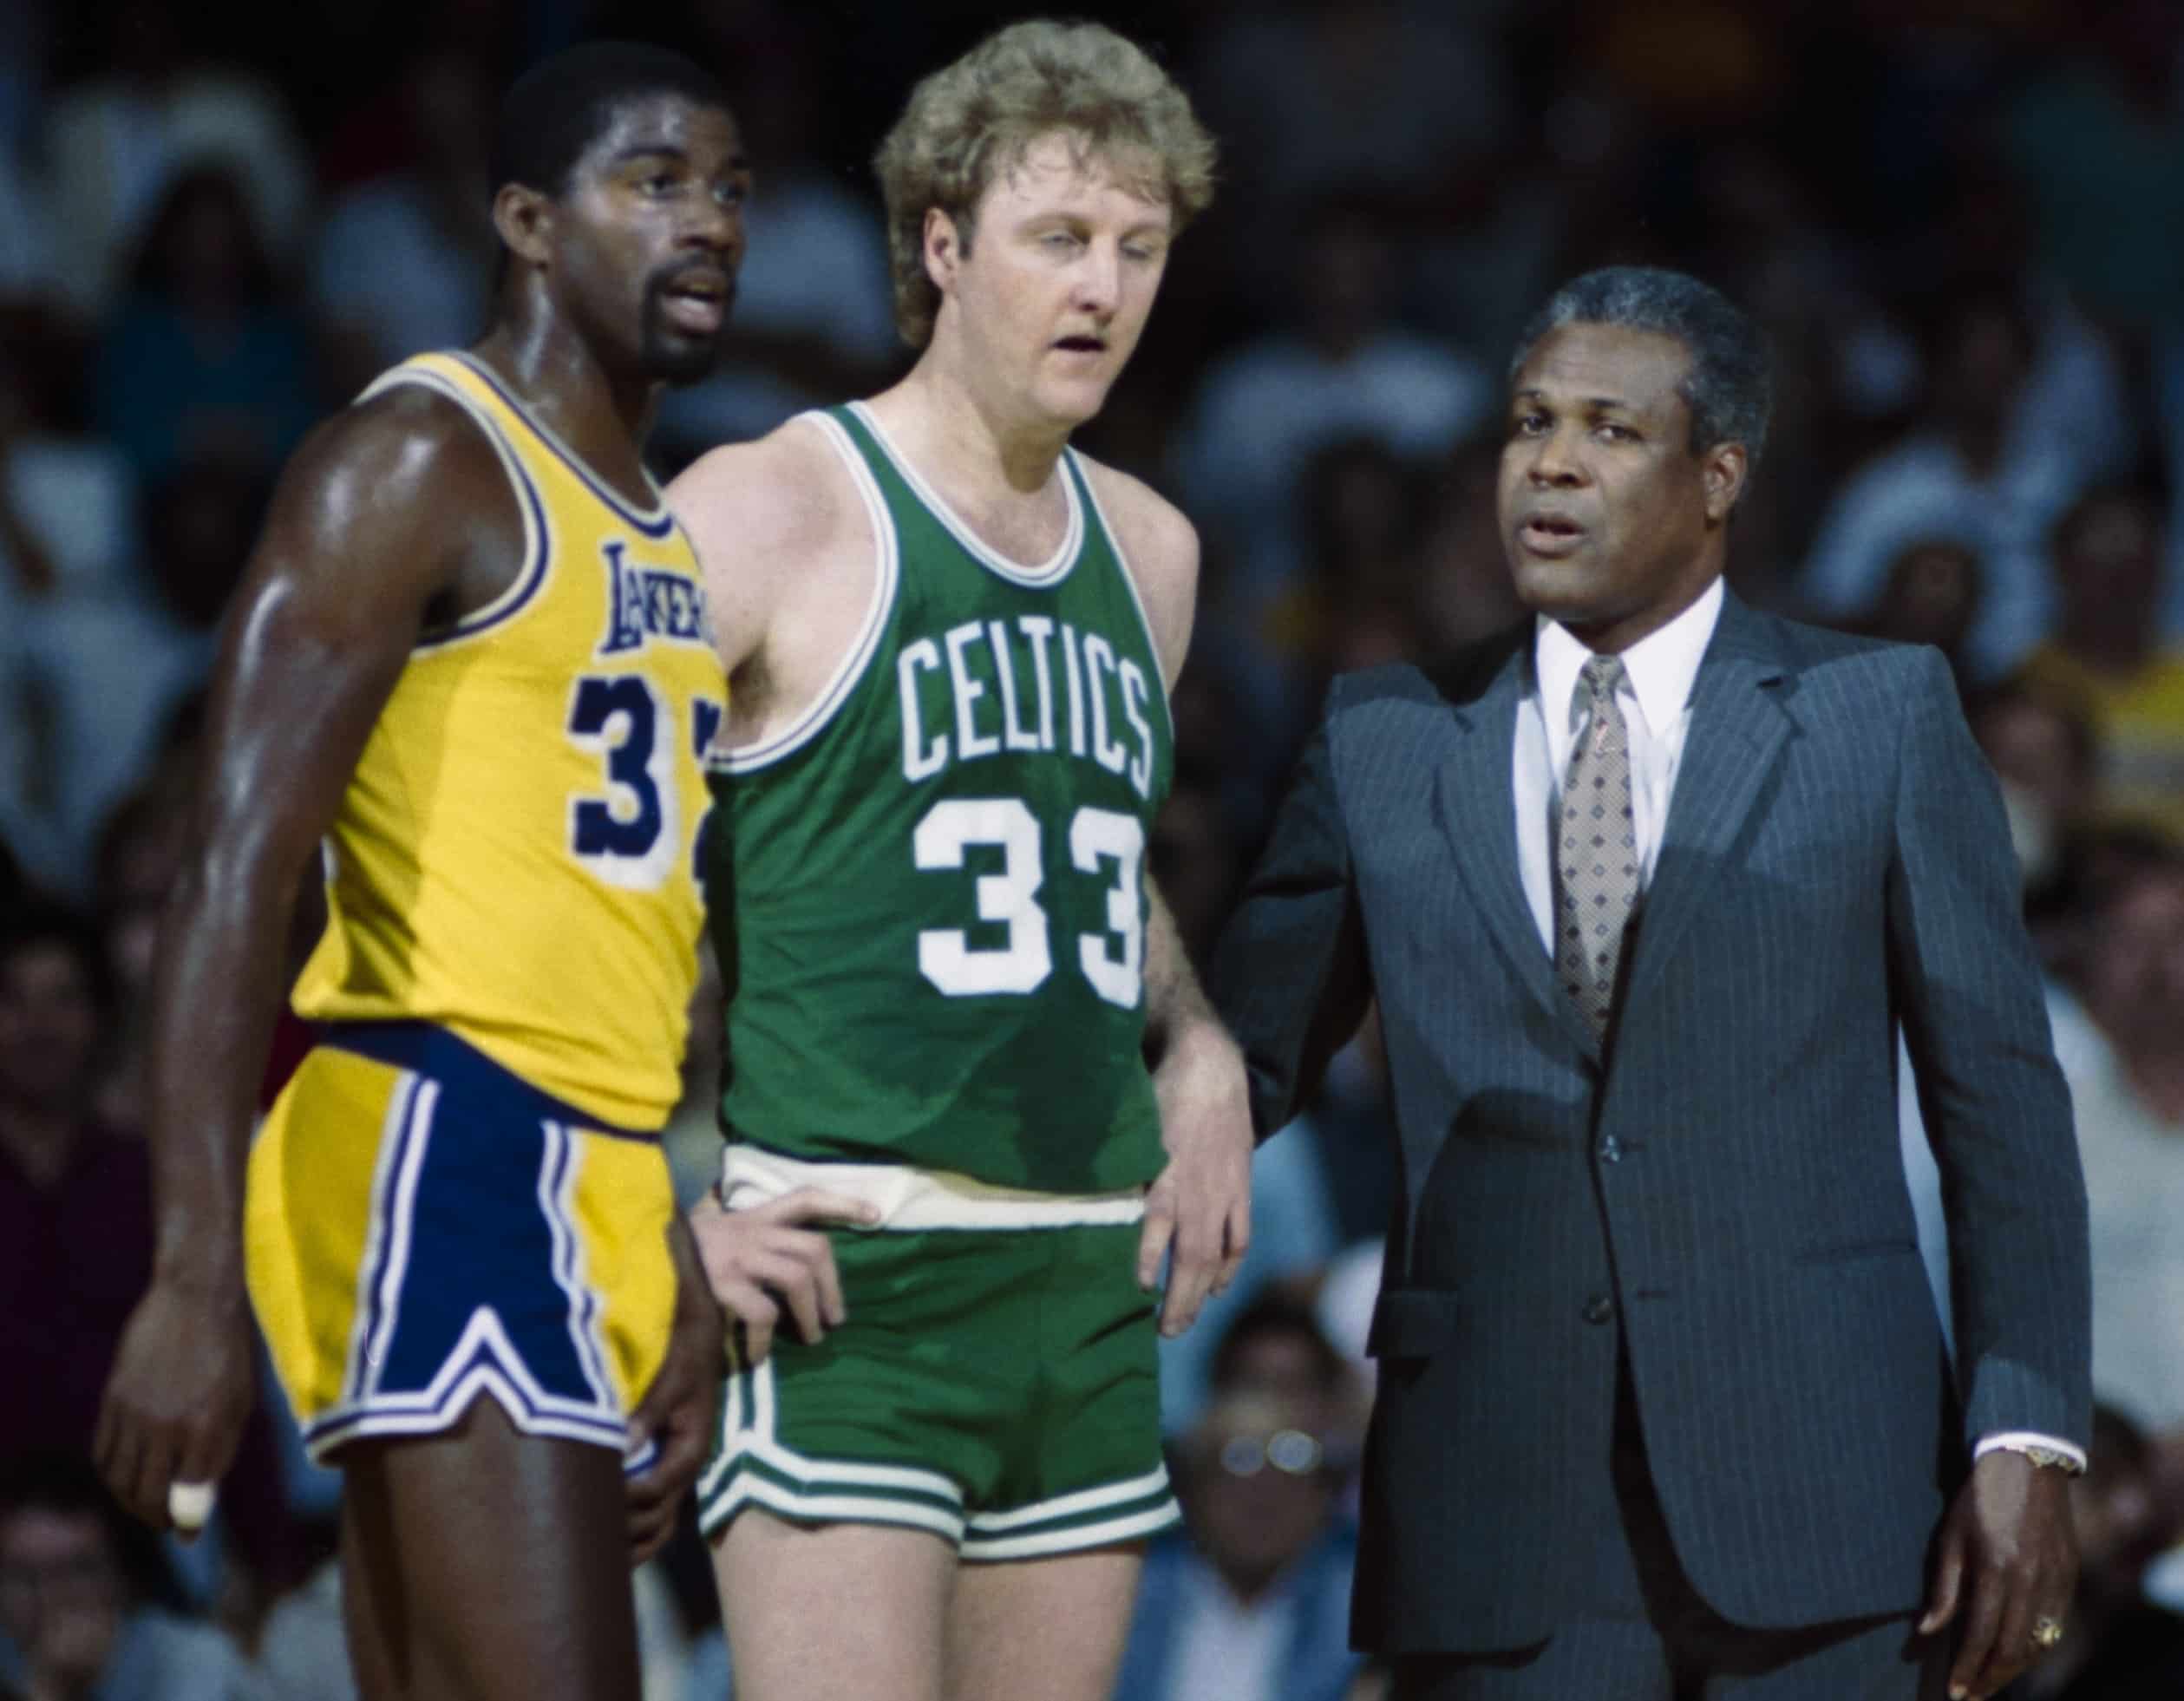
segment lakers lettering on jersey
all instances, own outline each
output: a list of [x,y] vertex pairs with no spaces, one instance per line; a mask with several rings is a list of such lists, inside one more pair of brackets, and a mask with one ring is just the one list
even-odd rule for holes
[[419,384],[461,405],[486,435],[509,476],[523,515],[526,556],[520,577],[496,602],[420,642],[383,709],[352,777],[326,846],[328,926],[294,993],[298,1013],[316,1022],[423,1022],[446,1028],[505,1069],[611,1129],[657,1129],[679,1096],[679,1067],[703,912],[693,850],[708,805],[702,762],[724,714],[726,688],[708,629],[702,582],[690,544],[664,507],[629,505],[557,440],[484,365],[465,356],[439,354],[405,362],[366,391]]
[[879,547],[875,591],[861,633],[831,685],[800,721],[764,743],[718,754],[712,782],[723,826],[709,854],[715,933],[732,988],[723,1115],[737,1138],[796,1158],[913,1164],[1005,1187],[1077,1194],[1122,1189],[1149,1181],[1161,1166],[1157,1112],[1143,1060],[1144,847],[1172,770],[1172,733],[1159,658],[1135,589],[1081,466],[1066,454],[1060,468],[1069,519],[1062,545],[1045,564],[1016,564],[986,547],[893,448],[870,411],[855,405],[808,417],[829,438],[863,499]]

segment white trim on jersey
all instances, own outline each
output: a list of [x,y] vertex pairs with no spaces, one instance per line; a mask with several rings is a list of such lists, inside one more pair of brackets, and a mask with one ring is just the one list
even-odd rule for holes
[[868,429],[889,460],[927,511],[980,563],[1009,582],[1033,588],[1049,588],[1068,577],[1082,551],[1085,533],[1084,514],[1073,481],[1065,471],[1061,474],[1068,513],[1064,533],[1056,552],[1044,563],[1032,566],[1015,562],[986,545],[924,477],[897,447],[866,403],[853,401],[848,407]]
[[592,494],[624,520],[656,540],[670,529],[673,518],[665,505],[664,494],[649,468],[639,462],[639,472],[652,496],[651,507],[641,507],[623,494],[542,419],[524,397],[481,359],[463,350],[444,350],[445,357],[474,376],[527,427],[591,489]]
[[1073,449],[1065,447],[1064,452],[1073,464],[1090,500],[1096,520],[1105,536],[1145,631],[1150,654],[1154,658],[1168,721],[1171,743],[1174,738],[1174,715],[1167,680],[1165,658],[1119,532],[1108,517],[1093,479],[1085,468],[1084,459]]
[[437,655],[495,629],[535,599],[551,579],[554,561],[552,514],[545,499],[492,411],[448,376],[430,368],[405,363],[385,372],[358,396],[359,403],[404,385],[426,389],[454,402],[476,423],[496,454],[510,481],[521,519],[523,532],[523,566],[507,588],[485,605],[462,617],[446,630],[423,634],[418,641],[418,651]]
[[869,467],[840,423],[821,411],[799,415],[818,426],[847,466],[874,528],[877,558],[875,584],[862,629],[818,697],[788,727],[759,743],[734,747],[716,746],[705,760],[709,769],[738,775],[749,773],[784,760],[815,736],[841,709],[870,666],[892,612],[900,576],[900,550],[893,517]]

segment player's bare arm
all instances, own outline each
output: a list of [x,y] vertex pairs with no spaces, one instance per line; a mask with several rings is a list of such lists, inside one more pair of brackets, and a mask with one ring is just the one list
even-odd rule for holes
[[1200,548],[1195,527],[1182,512],[1140,479],[1081,455],[1080,461],[1115,535],[1147,614],[1157,649],[1166,688],[1172,692],[1176,687],[1193,631]]
[[731,685],[725,743],[731,747],[759,742],[796,718],[825,687],[863,620],[877,569],[873,525],[835,454],[812,422],[796,419],[759,441],[714,449],[678,476],[664,494],[696,548],[704,576],[715,642]]
[[722,1363],[723,1318],[689,1226],[678,1216],[669,1224],[668,1237],[677,1272],[677,1300],[668,1352],[630,1420],[631,1436],[649,1436],[657,1451],[651,1466],[627,1481],[627,1534],[631,1565],[642,1565],[664,1547],[675,1530],[683,1493],[697,1480],[711,1441]]
[[523,535],[513,496],[488,444],[453,404],[409,389],[362,404],[321,428],[289,464],[233,606],[212,684],[206,772],[187,853],[164,918],[154,991],[150,1133],[157,1211],[154,1279],[122,1338],[94,1442],[97,1461],[122,1504],[154,1527],[166,1527],[170,1483],[214,1482],[231,1461],[252,1395],[240,1229],[243,1172],[256,1096],[280,992],[284,948],[298,881],[336,812],[356,759],[421,631],[489,602],[517,573]]
[[[704,573],[715,641],[731,684],[725,742],[731,747],[757,743],[796,719],[834,673],[861,621],[876,569],[872,525],[834,452],[808,422],[793,422],[755,442],[716,448],[670,484],[665,499],[690,537]],[[690,1213],[688,1227],[711,1293],[742,1331],[742,1354],[753,1364],[764,1358],[784,1317],[805,1341],[815,1342],[847,1318],[830,1243],[818,1224],[870,1224],[877,1214],[861,1202],[806,1187],[752,1209],[728,1212],[710,1195]]]
[[[1166,1253],[1173,1259],[1161,1320],[1164,1333],[1179,1334],[1194,1320],[1207,1295],[1227,1286],[1249,1246],[1252,1134],[1244,1061],[1201,990],[1167,906],[1148,877],[1148,921],[1145,950],[1146,1034],[1168,1162],[1151,1189],[1139,1261],[1139,1280],[1151,1287]],[[1141,481],[1087,460],[1085,464],[1144,605],[1169,690],[1180,677],[1193,625],[1199,555],[1198,536],[1187,517]]]

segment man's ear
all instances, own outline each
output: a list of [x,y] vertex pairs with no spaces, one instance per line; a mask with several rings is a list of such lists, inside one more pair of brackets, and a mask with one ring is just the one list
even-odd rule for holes
[[1749,464],[1748,451],[1743,444],[1732,442],[1717,444],[1703,453],[1701,469],[1708,520],[1714,524],[1723,523],[1737,502],[1749,474]]
[[493,206],[493,219],[502,242],[518,259],[536,265],[544,265],[549,257],[554,209],[551,198],[536,190],[514,183],[504,184],[496,193]]
[[927,208],[922,233],[924,265],[929,278],[944,297],[952,292],[955,278],[968,245],[954,218],[938,207]]

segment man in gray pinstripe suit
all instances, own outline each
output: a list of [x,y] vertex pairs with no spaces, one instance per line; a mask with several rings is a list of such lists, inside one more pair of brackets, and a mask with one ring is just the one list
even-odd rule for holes
[[[1695,278],[1619,268],[1571,283],[1533,321],[1514,360],[1499,498],[1507,550],[1532,621],[1434,673],[1392,666],[1338,679],[1214,967],[1214,993],[1247,1053],[1261,1135],[1280,1127],[1376,998],[1392,1076],[1403,1181],[1372,1338],[1382,1381],[1368,1455],[1355,1634],[1394,1663],[1398,1695],[1442,1701],[1880,1701],[1991,1693],[2059,1633],[2076,1568],[2064,1488],[2090,1424],[2084,1194],[1998,800],[1936,652],[1840,636],[1756,613],[1721,585],[1730,517],[1765,437],[1770,376],[1764,342],[1743,312]],[[1925,1281],[1897,1142],[1893,1068],[1901,1027],[1942,1173],[1954,1266],[1952,1370]]]

